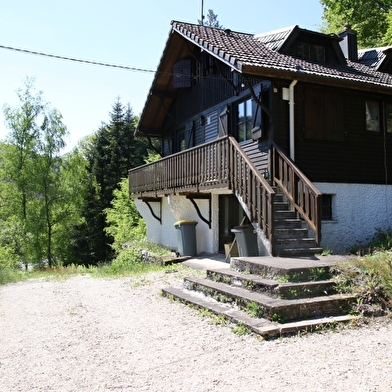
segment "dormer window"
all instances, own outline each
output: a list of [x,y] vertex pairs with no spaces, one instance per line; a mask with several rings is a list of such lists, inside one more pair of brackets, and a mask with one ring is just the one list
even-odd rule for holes
[[325,46],[319,45],[314,44],[306,42],[298,42],[297,45],[297,57],[307,60],[318,62],[325,62]]

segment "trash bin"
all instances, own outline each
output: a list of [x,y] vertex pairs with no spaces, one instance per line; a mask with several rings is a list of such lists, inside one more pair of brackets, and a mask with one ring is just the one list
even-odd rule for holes
[[196,237],[196,232],[195,227],[196,229],[197,222],[193,220],[181,220],[174,223],[175,228],[177,229],[178,251],[181,256],[197,256]]
[[245,225],[241,226],[237,226],[230,230],[235,234],[238,250],[239,256],[248,257],[254,256],[258,256],[259,254],[257,240],[257,236],[252,225]]

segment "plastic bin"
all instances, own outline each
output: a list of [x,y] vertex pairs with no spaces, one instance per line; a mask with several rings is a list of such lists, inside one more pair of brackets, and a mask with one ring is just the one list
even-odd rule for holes
[[257,236],[252,225],[246,225],[240,226],[235,227],[231,230],[235,235],[238,248],[238,252],[240,257],[245,257],[258,256],[259,254],[257,240]]
[[174,223],[174,225],[177,230],[178,251],[181,256],[197,256],[196,237],[196,232],[195,227],[196,229],[197,222],[193,220],[181,220]]

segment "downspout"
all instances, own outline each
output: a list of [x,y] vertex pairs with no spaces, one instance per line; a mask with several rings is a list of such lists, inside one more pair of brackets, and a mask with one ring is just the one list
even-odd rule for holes
[[290,157],[294,162],[295,158],[295,148],[294,144],[295,134],[295,127],[294,104],[295,106],[294,97],[294,88],[298,81],[299,80],[294,80],[290,83],[289,90],[289,126],[290,138],[289,136],[290,142]]

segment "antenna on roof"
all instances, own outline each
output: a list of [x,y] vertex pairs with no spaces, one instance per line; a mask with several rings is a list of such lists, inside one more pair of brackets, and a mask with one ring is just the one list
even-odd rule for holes
[[201,23],[200,23],[203,27],[204,23],[204,17],[205,19],[204,12],[204,0],[202,0],[201,3]]

